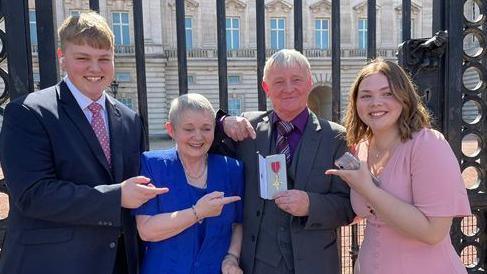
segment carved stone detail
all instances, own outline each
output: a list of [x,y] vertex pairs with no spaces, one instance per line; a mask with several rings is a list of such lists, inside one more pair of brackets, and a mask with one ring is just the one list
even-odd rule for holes
[[328,15],[331,11],[331,2],[327,0],[321,0],[313,4],[309,7],[312,13],[316,15],[323,15],[324,13],[328,13]]
[[240,13],[244,12],[247,6],[247,5],[245,2],[237,0],[226,0],[225,5],[226,9],[229,10],[235,11]]
[[[200,5],[198,1],[194,0],[184,0],[185,6],[185,11],[187,11],[192,12],[196,10],[199,6]],[[171,0],[173,1],[168,2],[168,4],[171,8],[172,11],[175,11],[176,9],[176,7],[175,0]]]
[[285,13],[289,13],[293,7],[293,5],[283,0],[275,0],[266,4],[265,7],[268,12],[272,13],[278,10],[281,10]]

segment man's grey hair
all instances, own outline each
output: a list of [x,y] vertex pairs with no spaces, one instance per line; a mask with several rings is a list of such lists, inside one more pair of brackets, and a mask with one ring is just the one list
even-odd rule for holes
[[276,67],[284,68],[288,68],[297,66],[309,75],[311,72],[311,68],[308,59],[300,52],[293,49],[283,49],[276,52],[267,60],[265,64],[263,76],[263,80],[266,81],[270,72],[270,70]]
[[173,124],[177,124],[181,116],[184,112],[189,110],[203,113],[205,112],[211,115],[214,121],[216,115],[215,111],[208,99],[202,95],[197,93],[188,93],[190,94],[185,94],[178,97],[172,100],[170,107],[169,114],[169,121]]

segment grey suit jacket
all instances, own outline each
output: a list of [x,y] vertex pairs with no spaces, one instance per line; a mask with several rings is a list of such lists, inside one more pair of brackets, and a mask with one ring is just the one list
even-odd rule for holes
[[88,121],[65,83],[57,85],[12,101],[6,108],[0,139],[0,158],[10,196],[10,209],[6,237],[0,256],[0,273],[14,273],[21,274],[38,273],[103,274],[112,273],[117,249],[116,243],[122,230],[124,236],[130,274],[138,273],[138,250],[135,223],[129,211],[121,208],[121,197],[120,182],[138,174],[143,131],[138,115],[113,98],[108,98],[106,102],[109,120],[112,168],[109,167],[98,141]]
[[[324,171],[334,167],[334,160],[341,156],[347,148],[343,139],[344,127],[318,118],[313,112],[309,111],[309,119],[301,140],[301,150],[293,157],[298,157],[295,180],[295,189],[306,191],[310,198],[309,217],[290,217],[291,236],[294,259],[295,273],[300,274],[335,274],[340,273],[337,240],[337,228],[351,222],[354,216],[349,199],[349,187],[337,177],[324,175]],[[248,139],[242,142],[234,143],[219,132],[216,136],[216,143],[228,153],[234,152],[236,157],[244,161],[245,167],[244,228],[241,258],[241,266],[245,273],[252,273],[255,257],[256,243],[259,239],[259,227],[261,223],[263,200],[259,197],[258,182],[259,175],[258,168],[257,151],[264,156],[270,154],[270,146],[273,136],[270,112],[251,112],[242,114],[249,120],[256,131],[257,136],[255,140]]]

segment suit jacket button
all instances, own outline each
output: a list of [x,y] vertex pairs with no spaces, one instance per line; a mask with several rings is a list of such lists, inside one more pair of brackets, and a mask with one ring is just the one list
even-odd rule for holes
[[260,214],[260,210],[257,210],[256,215],[258,217],[259,217],[261,213]]
[[255,235],[252,235],[251,237],[251,241],[254,242],[256,241],[256,239]]
[[109,247],[113,249],[114,248],[116,247],[116,243],[114,242],[110,242]]

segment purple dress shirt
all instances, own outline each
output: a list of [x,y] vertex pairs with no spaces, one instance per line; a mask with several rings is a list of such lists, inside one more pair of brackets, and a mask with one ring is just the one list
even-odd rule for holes
[[[293,130],[288,137],[288,142],[290,146],[291,157],[293,157],[298,145],[301,138],[303,136],[304,130],[307,124],[309,115],[308,108],[305,108],[302,112],[295,117],[291,122],[294,126]],[[272,117],[273,132],[273,138],[277,138],[277,131],[275,127],[277,122],[281,120],[275,112],[273,112]]]

